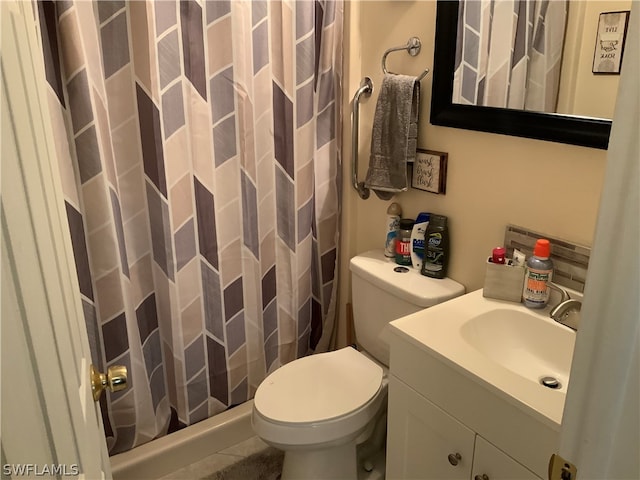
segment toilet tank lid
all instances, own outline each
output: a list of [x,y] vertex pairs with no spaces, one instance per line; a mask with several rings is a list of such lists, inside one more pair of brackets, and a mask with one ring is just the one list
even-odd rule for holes
[[407,267],[409,272],[401,273],[394,271],[398,266],[394,260],[384,256],[383,250],[372,250],[353,257],[350,262],[350,269],[352,273],[407,302],[423,308],[429,307],[464,294],[465,290],[464,286],[449,278],[435,279],[421,275],[419,271],[412,267]]

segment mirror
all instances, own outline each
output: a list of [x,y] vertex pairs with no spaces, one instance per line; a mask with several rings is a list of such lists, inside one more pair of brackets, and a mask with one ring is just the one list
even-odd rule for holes
[[452,101],[454,89],[454,72],[456,64],[458,17],[459,2],[451,1],[438,1],[437,10],[431,117],[431,124],[545,140],[604,149],[607,149],[612,120],[585,116],[499,108],[458,103]]
[[[568,65],[572,63],[572,55],[563,54],[564,50],[571,51],[572,42],[567,34],[569,1],[555,1],[551,2],[507,0],[503,1],[463,1],[458,3],[458,21],[453,94],[452,103],[554,113],[574,113],[557,111],[560,100],[560,74],[567,70],[563,66],[566,59]],[[578,8],[571,8],[571,13],[578,13]]]

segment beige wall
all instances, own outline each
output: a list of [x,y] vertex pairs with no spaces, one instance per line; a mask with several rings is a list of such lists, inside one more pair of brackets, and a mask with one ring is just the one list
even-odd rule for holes
[[[443,151],[449,154],[447,192],[445,196],[414,190],[398,195],[393,199],[401,204],[405,217],[415,217],[422,210],[449,216],[451,239],[451,255],[449,275],[471,291],[483,287],[484,260],[493,247],[502,244],[505,225],[511,223],[587,245],[591,244],[602,183],[606,156],[606,151],[540,141],[430,125],[431,78],[430,74],[422,83],[421,122],[418,144],[420,148]],[[389,1],[347,2],[345,6],[345,52],[343,169],[344,175],[343,234],[341,244],[338,347],[345,344],[345,306],[350,299],[350,279],[348,263],[352,256],[373,248],[382,248],[384,240],[384,215],[390,202],[382,202],[373,195],[367,200],[361,200],[350,185],[350,169],[351,153],[350,102],[364,74],[374,81],[374,94],[361,104],[360,180],[364,179],[368,161],[371,124],[382,75],[380,64],[382,54],[387,48],[404,44],[410,36],[419,36],[423,42],[422,52],[414,58],[401,51],[388,56],[390,70],[415,75],[433,63],[433,47],[435,31],[435,1]]]
[[592,68],[599,16],[603,12],[630,10],[631,6],[631,0],[591,0],[587,2],[572,2],[569,12],[566,41],[559,95],[558,112],[579,115],[612,119],[613,115],[620,76],[616,75],[596,75],[592,73]]

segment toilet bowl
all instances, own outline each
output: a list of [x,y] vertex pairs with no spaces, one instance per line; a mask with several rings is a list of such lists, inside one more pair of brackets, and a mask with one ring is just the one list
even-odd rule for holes
[[386,403],[387,385],[383,378],[383,368],[350,346],[336,351],[308,356],[285,365],[270,375],[256,391],[252,420],[254,432],[267,443],[286,452],[283,468],[282,478],[356,478],[355,451],[358,437],[364,432]]
[[[351,347],[301,358],[284,365],[267,376],[256,391],[251,422],[255,433],[268,444],[285,451],[282,479],[357,479],[358,475],[357,447],[372,437],[380,437],[374,443],[382,454],[384,446],[384,432],[387,397],[386,367],[389,363],[388,348],[384,333],[386,325],[392,320],[442,302],[464,293],[464,287],[451,279],[433,279],[421,276],[417,270],[409,269],[398,270],[393,262],[384,256],[382,249],[354,257],[351,262],[355,334],[362,352]],[[384,478],[384,466],[375,478]],[[370,456],[371,446],[364,450]],[[371,464],[367,457],[363,464]]]

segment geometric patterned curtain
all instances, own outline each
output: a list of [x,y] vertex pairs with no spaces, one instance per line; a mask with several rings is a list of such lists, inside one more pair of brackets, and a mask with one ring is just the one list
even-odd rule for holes
[[457,43],[454,78],[453,103],[548,112],[555,112],[557,107],[568,7],[568,1],[514,0],[459,0]]
[[49,102],[71,235],[93,361],[102,370],[113,364],[127,365],[131,387],[102,398],[102,411],[109,452],[119,453],[251,399],[267,373],[326,344],[335,320],[336,268],[339,216],[342,26],[342,0],[284,2],[247,0],[219,1],[186,0],[182,1],[62,1],[37,3],[49,92]]

